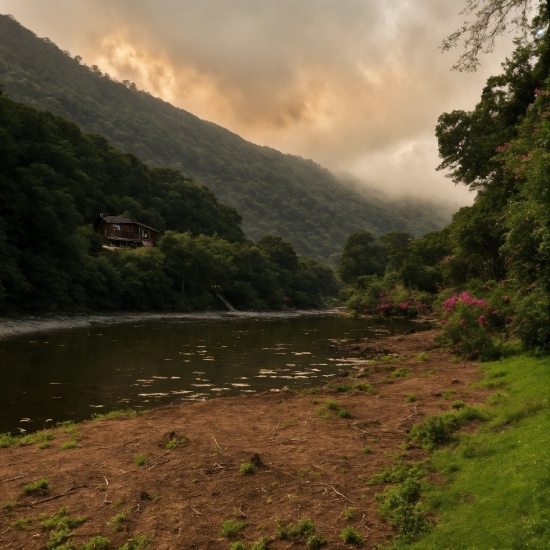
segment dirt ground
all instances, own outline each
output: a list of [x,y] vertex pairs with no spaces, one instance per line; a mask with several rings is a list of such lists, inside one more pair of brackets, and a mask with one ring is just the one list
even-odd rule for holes
[[[111,539],[111,549],[120,547],[130,538],[141,534],[153,536],[152,549],[229,549],[234,539],[250,544],[263,536],[272,538],[272,549],[306,548],[304,541],[280,540],[276,535],[277,518],[284,524],[306,518],[312,519],[330,549],[349,548],[338,536],[346,526],[352,526],[368,540],[364,548],[373,549],[395,534],[377,513],[374,494],[382,490],[381,486],[367,486],[364,481],[393,462],[393,453],[404,453],[407,460],[420,460],[425,456],[421,449],[400,450],[408,430],[426,416],[450,409],[452,401],[459,399],[469,404],[483,403],[488,393],[468,385],[478,379],[478,365],[472,362],[450,363],[451,353],[434,347],[434,330],[341,348],[339,352],[347,371],[377,389],[377,395],[362,391],[340,392],[325,387],[316,395],[301,395],[293,391],[270,392],[253,396],[215,399],[205,402],[158,408],[138,417],[77,424],[77,434],[58,427],[51,447],[40,451],[36,445],[0,449],[0,504],[17,501],[18,507],[0,510],[0,549],[43,549],[50,534],[41,527],[41,515],[50,516],[63,507],[68,507],[72,516],[85,516],[87,521],[75,529],[71,540],[78,545],[99,534]],[[219,536],[222,522],[230,519],[247,524],[232,541]],[[45,476],[51,489],[25,497],[22,487]],[[257,454],[263,464],[244,475],[238,468]],[[330,399],[352,413],[348,418],[339,417],[327,406]],[[128,515],[118,532],[106,523],[123,511]],[[171,432],[189,439],[170,450],[166,448]],[[12,523],[25,517],[33,522],[23,529],[13,528]],[[77,448],[61,451],[59,445],[76,437]],[[342,515],[349,506],[357,509],[351,521]],[[392,372],[409,368],[409,376],[395,377]],[[331,385],[351,382],[346,373]],[[145,455],[146,463],[137,467],[136,456]],[[416,402],[406,402],[407,394],[416,396]],[[417,356],[425,351],[427,358],[421,362]],[[395,354],[394,361],[379,357]],[[361,451],[370,446],[371,454]]]

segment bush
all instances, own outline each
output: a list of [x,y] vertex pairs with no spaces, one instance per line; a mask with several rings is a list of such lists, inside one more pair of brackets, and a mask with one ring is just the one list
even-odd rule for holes
[[242,522],[237,522],[231,519],[229,519],[222,523],[222,528],[220,534],[220,536],[227,538],[231,537],[246,526],[246,524]]
[[346,527],[341,533],[340,537],[345,543],[350,544],[365,544],[365,539],[361,536],[359,532],[352,527]]

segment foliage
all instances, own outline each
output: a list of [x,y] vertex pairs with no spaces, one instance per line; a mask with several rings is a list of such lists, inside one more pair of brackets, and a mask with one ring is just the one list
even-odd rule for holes
[[228,538],[232,537],[235,534],[246,526],[246,523],[241,522],[237,522],[231,519],[230,519],[223,522],[221,531],[220,536]]
[[313,521],[309,519],[303,519],[294,524],[290,523],[283,527],[280,523],[277,527],[277,531],[281,539],[285,540],[292,539],[300,539],[305,540],[306,546],[313,549],[319,548],[325,544],[325,539],[318,531]]
[[[323,262],[339,254],[348,234],[367,229],[375,235],[394,230],[407,231],[419,235],[442,226],[448,221],[448,213],[428,202],[410,199],[399,201],[391,200],[368,191],[355,191],[314,162],[253,144],[214,124],[202,120],[147,93],[139,91],[130,82],[118,83],[98,69],[87,68],[79,58],[72,58],[50,41],[40,39],[8,16],[0,16],[0,82],[5,84],[4,91],[16,100],[52,112],[76,123],[87,132],[104,135],[116,148],[134,153],[151,167],[168,166],[183,172],[211,189],[221,201],[234,207],[243,215],[246,234],[254,240],[275,232],[299,252]],[[182,232],[170,221],[167,226]],[[120,196],[135,198],[134,193]],[[142,202],[146,211],[152,207]]]
[[347,544],[359,544],[361,545],[365,543],[365,540],[360,534],[357,530],[352,527],[345,527],[340,536],[340,538]]
[[44,491],[49,490],[49,482],[47,478],[43,478],[38,480],[23,487],[23,492],[28,495],[40,491]]
[[[217,296],[222,295],[236,307],[258,309],[293,307],[321,307],[339,288],[331,269],[311,259],[297,257],[291,245],[279,237],[266,236],[256,244],[245,239],[240,228],[240,218],[234,210],[220,204],[209,190],[197,186],[174,170],[150,169],[134,156],[113,149],[102,137],[84,134],[72,123],[15,103],[3,94],[0,98],[0,149],[4,152],[0,169],[0,311],[110,310],[125,309],[135,310],[200,309],[224,306]],[[94,232],[90,224],[98,214],[107,210],[129,215],[166,231],[155,248],[119,249],[114,252],[103,250],[101,237]]]

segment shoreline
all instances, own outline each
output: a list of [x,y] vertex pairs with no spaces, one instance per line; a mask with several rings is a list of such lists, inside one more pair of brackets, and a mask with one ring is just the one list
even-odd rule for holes
[[[391,336],[377,341],[376,349],[343,350],[359,355],[348,373],[318,389],[280,391],[158,407],[141,415],[62,425],[47,431],[51,434],[33,443],[0,449],[0,478],[5,494],[3,498],[14,506],[0,512],[0,547],[39,550],[46,544],[49,533],[39,527],[42,515],[49,517],[65,506],[72,515],[87,518],[83,526],[68,534],[80,542],[97,535],[107,537],[114,549],[144,534],[152,539],[151,549],[192,548],[227,549],[231,543],[219,535],[221,525],[231,517],[242,521],[242,529],[234,539],[250,545],[266,536],[272,543],[269,548],[280,550],[289,549],[289,542],[277,535],[278,517],[284,526],[309,517],[332,549],[339,550],[350,548],[340,539],[341,530],[352,525],[366,540],[366,547],[370,550],[393,539],[398,532],[380,517],[375,496],[383,488],[366,483],[372,476],[392,466],[396,453],[413,463],[428,456],[420,447],[402,447],[409,429],[429,416],[453,410],[444,393],[452,388],[452,399],[461,399],[469,405],[481,405],[491,391],[469,385],[479,379],[478,363],[468,361],[450,365],[451,353],[434,345],[435,331],[426,331],[404,336]],[[47,479],[49,489],[26,495],[24,488],[39,479]],[[364,356],[392,353],[392,361],[371,361]],[[110,527],[117,513],[125,513],[119,530]],[[349,520],[342,514],[350,509]]]
[[220,311],[177,313],[164,312],[158,313],[125,313],[70,315],[55,314],[19,317],[12,318],[0,317],[0,339],[15,337],[27,334],[67,330],[79,328],[148,321],[211,321],[257,319],[285,319],[309,316],[338,315],[343,315],[344,311],[341,307],[332,309],[314,310],[272,311],[261,312],[253,311]]

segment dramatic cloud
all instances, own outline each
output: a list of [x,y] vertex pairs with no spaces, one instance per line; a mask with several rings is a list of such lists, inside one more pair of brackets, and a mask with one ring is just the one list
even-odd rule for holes
[[195,114],[226,127],[252,141],[311,158],[339,173],[348,173],[386,192],[418,195],[465,203],[473,199],[464,188],[457,188],[434,169],[438,163],[434,126],[442,111],[474,107],[486,77],[497,71],[505,53],[497,52],[485,60],[482,72],[471,76],[448,71],[456,57],[441,54],[438,48],[443,38],[460,25],[463,0],[385,0],[197,0],[0,0],[0,12],[13,14],[23,24],[75,54],[80,53],[89,65],[96,64],[114,77],[133,80],[140,87]]

